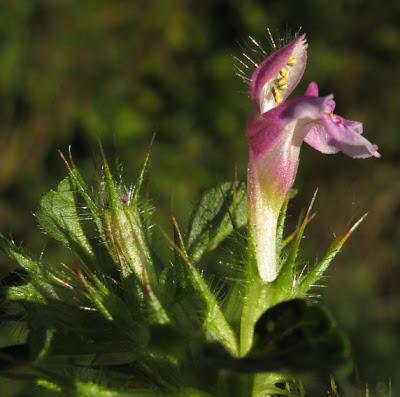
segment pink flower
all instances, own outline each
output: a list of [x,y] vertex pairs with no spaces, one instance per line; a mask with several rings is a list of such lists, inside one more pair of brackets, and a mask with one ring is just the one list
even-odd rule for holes
[[298,167],[300,148],[303,141],[322,153],[332,154],[340,151],[353,158],[380,157],[377,146],[372,144],[362,136],[362,124],[359,122],[347,120],[333,113],[335,106],[332,95],[322,97],[318,96],[318,85],[314,82],[310,83],[304,96],[286,100],[301,79],[305,69],[307,57],[307,44],[304,35],[296,38],[285,46],[275,51],[259,64],[253,73],[250,82],[250,95],[256,107],[246,129],[246,134],[249,141],[250,151],[248,174],[248,193],[249,215],[258,268],[261,278],[268,283],[276,278],[279,269],[276,256],[276,233],[277,221],[281,207],[294,182]]

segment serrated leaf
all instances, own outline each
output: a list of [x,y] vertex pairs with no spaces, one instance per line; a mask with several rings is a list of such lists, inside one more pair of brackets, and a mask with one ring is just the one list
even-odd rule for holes
[[244,183],[237,183],[225,183],[205,193],[196,206],[191,216],[189,227],[187,244],[189,256],[196,263],[204,253],[214,249],[237,228],[244,226],[247,222],[246,187]]
[[91,261],[94,259],[92,250],[82,228],[80,220],[80,216],[78,212],[75,194],[70,178],[68,177],[59,183],[56,190],[51,190],[41,199],[39,208],[36,215],[39,223],[46,233],[62,243],[67,247],[71,249],[85,261]]

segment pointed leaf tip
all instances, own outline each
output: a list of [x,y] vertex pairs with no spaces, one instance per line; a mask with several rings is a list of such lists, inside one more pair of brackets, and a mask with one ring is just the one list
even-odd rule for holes
[[289,236],[292,239],[296,238],[290,250],[287,258],[282,267],[276,280],[275,281],[275,285],[283,289],[291,289],[292,287],[294,270],[298,253],[303,235],[306,227],[315,215],[311,213],[318,191],[318,187],[314,193],[306,213],[302,221],[294,233],[292,233],[293,237]]
[[318,192],[318,188],[317,187],[314,193],[308,208],[306,214],[305,220],[310,218],[310,215],[314,205]]
[[214,249],[226,238],[232,233],[247,223],[246,187],[244,183],[238,183],[234,181],[225,183],[206,192],[196,205],[191,215],[190,219],[187,242],[188,252],[193,262],[198,262],[203,254]]
[[346,242],[351,235],[359,226],[364,220],[368,215],[368,213],[365,213],[360,219],[353,224],[353,225],[348,231],[341,239],[342,245]]
[[154,131],[151,138],[143,165],[136,183],[134,187],[133,201],[136,202],[138,201],[139,197],[143,184],[145,175],[148,168],[148,166],[151,156],[156,136],[156,134]]
[[301,280],[298,285],[296,292],[297,296],[304,296],[307,292],[321,277],[337,254],[338,254],[345,243],[351,235],[358,227],[368,214],[369,213],[365,213],[359,220],[354,223],[352,227],[348,230],[344,236],[335,240],[331,245],[325,255],[323,259],[313,266]]

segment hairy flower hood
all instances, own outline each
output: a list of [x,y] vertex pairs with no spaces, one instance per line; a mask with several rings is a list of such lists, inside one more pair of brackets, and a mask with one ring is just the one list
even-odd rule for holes
[[333,95],[322,97],[318,96],[318,85],[312,81],[303,96],[287,99],[300,80],[304,72],[307,58],[307,45],[304,34],[283,47],[275,51],[262,61],[252,74],[250,82],[250,95],[256,107],[246,127],[246,133],[249,143],[250,150],[248,174],[248,189],[249,215],[260,276],[267,282],[273,281],[277,276],[278,270],[276,255],[276,229],[278,216],[283,203],[294,182],[298,167],[300,150],[303,141],[322,153],[332,154],[340,151],[353,158],[380,157],[377,146],[372,144],[362,136],[362,126],[360,122],[347,120],[333,113],[335,106]]

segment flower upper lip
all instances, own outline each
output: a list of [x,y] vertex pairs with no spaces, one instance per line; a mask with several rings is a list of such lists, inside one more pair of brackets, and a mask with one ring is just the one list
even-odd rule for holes
[[305,69],[307,58],[307,42],[304,34],[293,40],[285,46],[275,51],[269,56],[262,61],[252,74],[250,81],[250,95],[256,105],[259,112],[263,113],[273,108],[286,99],[297,85],[301,78]]

